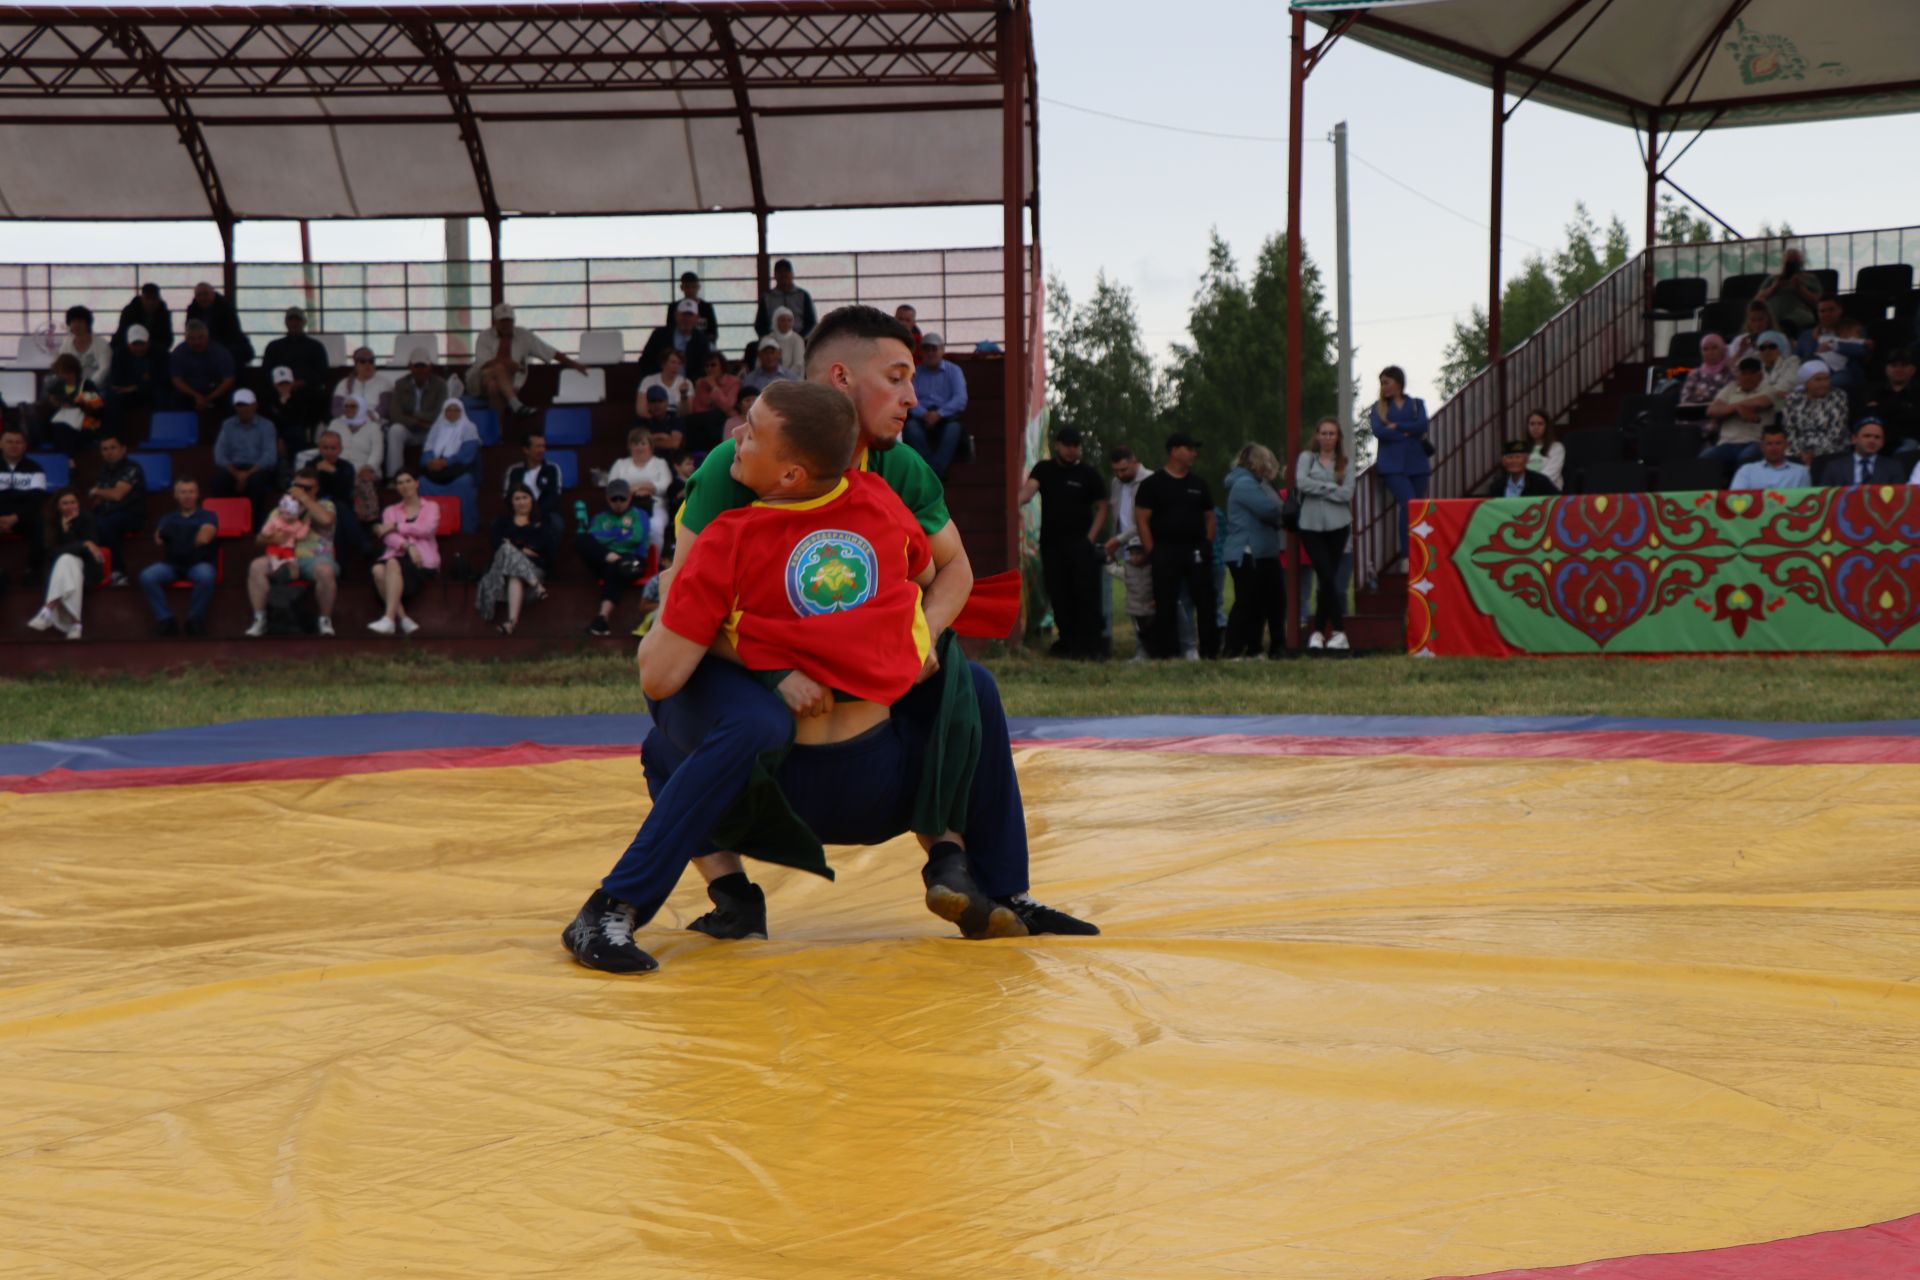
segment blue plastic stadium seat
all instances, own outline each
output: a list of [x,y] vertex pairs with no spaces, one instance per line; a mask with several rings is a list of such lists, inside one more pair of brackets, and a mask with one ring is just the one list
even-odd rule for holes
[[157,412],[152,415],[148,439],[144,442],[147,449],[175,450],[197,446],[199,438],[199,416],[194,410]]
[[143,469],[148,493],[163,493],[169,490],[173,482],[173,471],[170,453],[139,452],[130,454],[131,459]]
[[579,482],[579,467],[578,456],[572,449],[549,450],[546,456],[558,469],[562,478],[563,488],[570,489],[576,487]]
[[591,441],[592,425],[591,409],[583,406],[551,407],[545,412],[544,433],[548,447],[570,447],[587,445]]
[[64,454],[31,452],[27,456],[40,465],[46,476],[46,485],[49,490],[66,487],[70,482],[70,461]]
[[500,444],[501,439],[500,425],[497,414],[491,408],[477,409],[469,408],[467,415],[477,428],[482,444],[487,446]]

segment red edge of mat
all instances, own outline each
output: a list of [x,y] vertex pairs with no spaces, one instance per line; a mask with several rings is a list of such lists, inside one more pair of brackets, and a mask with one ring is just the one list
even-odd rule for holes
[[[1920,764],[1920,738],[1874,736],[1776,741],[1745,736],[1671,731],[1591,731],[1568,733],[1496,733],[1428,736],[1362,737],[1215,735],[1114,739],[1087,736],[1053,739],[1015,738],[1014,747],[1282,757],[1404,755],[1456,759],[1550,758],[1584,760],[1646,760],[1675,763],[1732,763],[1752,765],[1837,764]],[[72,771],[59,768],[32,775],[0,775],[0,793],[37,794],[134,787],[321,779],[406,769],[507,767],[626,756],[638,752],[638,744],[549,745],[522,743],[504,746],[413,750],[187,766]]]
[[1510,1270],[1473,1277],[1455,1277],[1450,1280],[1842,1280],[1905,1280],[1920,1276],[1920,1214],[1880,1224],[1818,1233],[1775,1241],[1685,1253],[1641,1255],[1559,1267]]

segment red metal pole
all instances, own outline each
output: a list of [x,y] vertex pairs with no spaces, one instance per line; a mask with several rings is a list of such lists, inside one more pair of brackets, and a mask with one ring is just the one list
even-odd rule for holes
[[[1303,355],[1303,309],[1301,201],[1304,88],[1307,74],[1304,13],[1296,10],[1291,14],[1286,265],[1286,357],[1283,436],[1283,483],[1292,488],[1301,438]],[[1286,602],[1286,647],[1297,650],[1300,642],[1300,615],[1297,564],[1298,536],[1282,558],[1284,598]]]
[[1502,250],[1506,68],[1501,64],[1494,69],[1492,93],[1492,112],[1488,292],[1488,358],[1495,371],[1498,434],[1503,436],[1507,429],[1507,386],[1501,328]]
[[312,263],[309,220],[303,218],[298,221],[301,247],[304,308],[309,311],[313,311],[314,301],[314,278]]
[[1026,194],[1024,104],[1026,36],[1022,26],[1028,13],[1024,4],[1018,3],[998,14],[997,31],[1002,88],[1003,198],[1003,274],[1005,438],[1003,444],[1002,488],[1004,504],[1003,531],[1009,568],[1019,563],[1019,513],[1012,499],[1024,459],[1025,430],[1028,422],[1025,317],[1026,290],[1023,215]]
[[1654,360],[1654,320],[1652,314],[1652,296],[1655,282],[1653,249],[1657,232],[1657,195],[1659,179],[1659,157],[1658,112],[1650,112],[1648,118],[1646,168],[1645,219],[1643,249],[1643,295],[1642,299],[1644,358],[1649,361]]

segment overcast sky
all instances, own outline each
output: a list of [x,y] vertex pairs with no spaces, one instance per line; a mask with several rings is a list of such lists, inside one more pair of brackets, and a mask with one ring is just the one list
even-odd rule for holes
[[[1080,298],[1101,270],[1134,289],[1150,348],[1160,358],[1181,336],[1211,227],[1217,227],[1248,266],[1262,238],[1284,226],[1287,12],[1281,0],[1215,0],[1183,10],[1137,0],[1034,0],[1041,109],[1043,257]],[[1332,124],[1350,123],[1355,333],[1361,378],[1388,362],[1406,366],[1414,392],[1432,394],[1450,319],[1485,298],[1489,96],[1485,90],[1345,42],[1323,61],[1308,85],[1305,131],[1307,249],[1331,278],[1333,255]],[[1920,181],[1870,180],[1911,173],[1913,117],[1711,133],[1687,154],[1673,176],[1744,233],[1785,218],[1800,232],[1893,227],[1920,221],[1912,206]],[[1632,131],[1526,103],[1507,129],[1506,255],[1510,275],[1527,253],[1556,246],[1576,201],[1585,201],[1601,222],[1617,211],[1640,245],[1643,174]],[[752,252],[750,216],[510,221],[504,246],[508,256],[551,257]],[[998,244],[998,209],[776,214],[771,231],[776,253]],[[0,258],[12,261],[218,260],[220,243],[210,223],[143,226],[135,253],[125,227],[7,223]],[[315,257],[334,260],[442,256],[438,223],[313,224]],[[293,224],[241,224],[237,246],[243,260],[299,260]],[[1195,130],[1274,137],[1270,142],[1211,138],[1121,122],[1074,107]],[[484,224],[475,223],[475,253],[485,252]]]

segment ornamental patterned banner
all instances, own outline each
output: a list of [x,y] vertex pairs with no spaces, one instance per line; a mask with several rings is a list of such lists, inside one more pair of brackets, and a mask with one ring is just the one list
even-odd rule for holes
[[1920,486],[1880,485],[1802,490],[1567,496],[1557,498],[1417,501],[1411,505],[1408,647],[1418,656],[1496,656],[1568,653],[1865,652],[1920,651]]

